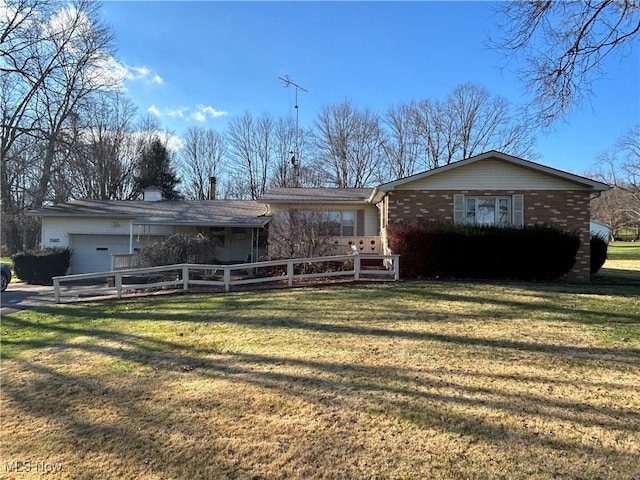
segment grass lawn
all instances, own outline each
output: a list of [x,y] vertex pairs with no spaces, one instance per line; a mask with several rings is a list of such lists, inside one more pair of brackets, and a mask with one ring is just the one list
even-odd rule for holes
[[[2,362],[0,477],[10,479],[43,478],[38,468],[53,470],[46,478],[101,479],[610,479],[631,480],[640,474],[640,292],[636,285],[549,285],[446,282],[399,282],[217,294],[160,296],[114,302],[63,305],[7,315],[1,320]],[[21,462],[29,462],[30,472],[14,472]]]
[[640,283],[640,243],[634,242],[614,242],[609,245],[607,253],[607,260],[602,268],[595,276],[594,280],[599,281],[619,283],[631,282]]

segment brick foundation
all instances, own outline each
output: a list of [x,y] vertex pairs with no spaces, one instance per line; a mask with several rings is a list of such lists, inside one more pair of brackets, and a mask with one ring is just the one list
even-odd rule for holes
[[580,246],[576,256],[576,263],[565,279],[571,281],[588,282],[590,278],[590,192],[585,190],[511,191],[444,191],[438,190],[428,191],[396,190],[388,193],[388,219],[389,223],[411,220],[440,221],[453,221],[453,195],[461,193],[470,196],[508,196],[521,193],[524,197],[524,225],[546,224],[560,229],[578,232],[580,239]]

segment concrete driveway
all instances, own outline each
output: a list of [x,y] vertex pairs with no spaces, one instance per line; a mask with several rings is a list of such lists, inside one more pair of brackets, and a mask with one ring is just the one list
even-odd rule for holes
[[23,282],[12,282],[5,291],[0,294],[0,315],[3,316],[10,313],[36,307],[50,305],[55,305],[53,286],[30,285]]

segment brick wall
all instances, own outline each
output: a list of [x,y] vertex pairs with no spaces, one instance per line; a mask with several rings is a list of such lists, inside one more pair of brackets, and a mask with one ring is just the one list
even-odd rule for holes
[[580,245],[576,258],[576,264],[566,277],[569,281],[590,281],[590,193],[584,190],[566,191],[553,190],[545,191],[472,191],[426,191],[396,190],[388,193],[388,223],[419,219],[427,221],[453,221],[453,195],[459,193],[471,196],[506,196],[516,194],[524,194],[524,225],[546,224],[566,230],[577,231],[580,237]]

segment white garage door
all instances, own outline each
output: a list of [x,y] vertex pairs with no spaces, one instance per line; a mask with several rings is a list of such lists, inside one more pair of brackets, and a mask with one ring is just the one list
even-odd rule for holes
[[111,267],[111,254],[118,253],[129,253],[129,236],[83,235],[77,234],[71,236],[70,246],[72,250],[71,269],[71,273],[75,274],[82,273],[89,273],[109,271]]

